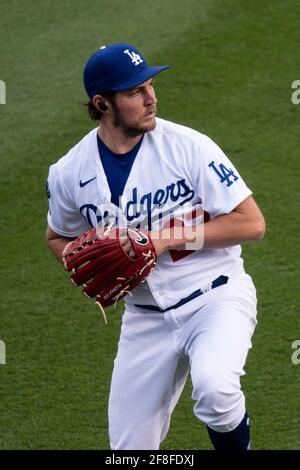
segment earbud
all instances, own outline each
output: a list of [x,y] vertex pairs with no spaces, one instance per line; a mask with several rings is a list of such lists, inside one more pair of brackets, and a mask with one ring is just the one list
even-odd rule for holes
[[103,112],[104,112],[109,108],[106,105],[103,101],[99,101],[98,104],[98,109]]

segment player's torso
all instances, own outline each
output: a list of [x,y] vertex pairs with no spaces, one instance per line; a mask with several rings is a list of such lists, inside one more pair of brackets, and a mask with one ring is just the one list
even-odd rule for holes
[[[142,144],[136,157],[127,180],[119,206],[120,210],[111,204],[111,194],[95,141],[92,146],[93,150],[88,156],[88,164],[81,163],[80,168],[75,172],[77,181],[73,181],[76,203],[78,209],[87,222],[93,227],[116,221],[113,216],[117,213],[120,223],[125,222],[129,225],[135,225],[140,224],[149,230],[159,228],[159,224],[162,219],[166,220],[171,213],[182,208],[201,202],[199,197],[196,164],[193,171],[192,158],[192,148],[184,144],[184,139],[169,138],[162,132],[157,131],[145,135]],[[125,221],[120,220],[123,216]]]
[[[196,131],[184,133],[186,129],[158,119],[155,131],[146,133],[130,172],[122,195],[119,208],[111,203],[111,193],[101,161],[97,143],[97,129],[93,130],[84,140],[85,144],[80,146],[71,159],[67,160],[64,181],[80,215],[84,221],[83,228],[90,226],[94,227],[106,225],[107,223],[140,226],[152,230],[160,229],[174,212],[179,214],[202,202],[203,189],[202,185],[201,164],[199,164],[199,148]],[[146,304],[157,304],[162,308],[168,307],[221,274],[230,265],[239,259],[240,251],[239,247],[223,250],[191,250],[178,253],[166,251],[159,258],[155,269],[147,279],[147,283],[136,288],[131,302]]]

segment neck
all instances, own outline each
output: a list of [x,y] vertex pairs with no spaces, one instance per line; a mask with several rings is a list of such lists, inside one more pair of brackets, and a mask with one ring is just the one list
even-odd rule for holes
[[120,128],[110,128],[109,126],[101,124],[98,129],[98,134],[101,139],[108,148],[113,152],[117,154],[121,154],[126,153],[133,149],[138,142],[139,142],[142,137],[142,135],[133,136],[129,136],[125,135]]

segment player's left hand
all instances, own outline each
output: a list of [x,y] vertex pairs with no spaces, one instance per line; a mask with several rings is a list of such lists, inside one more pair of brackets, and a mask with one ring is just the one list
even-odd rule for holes
[[106,307],[117,302],[129,293],[147,277],[155,266],[157,255],[150,233],[145,230],[141,230],[126,228],[117,228],[107,227],[106,229],[96,228],[82,234],[66,246],[63,255],[64,266],[68,271],[72,271],[71,280],[75,285],[84,285],[83,293],[88,297],[96,298],[96,303],[102,307]]

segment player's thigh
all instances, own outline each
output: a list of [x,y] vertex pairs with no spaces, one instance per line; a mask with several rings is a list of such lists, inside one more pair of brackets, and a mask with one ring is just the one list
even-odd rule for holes
[[202,307],[201,311],[197,314],[199,318],[199,331],[188,350],[191,366],[191,375],[194,387],[200,389],[206,385],[218,388],[229,382],[235,387],[239,387],[239,377],[244,374],[244,367],[248,352],[252,345],[251,340],[256,324],[256,294],[255,289],[250,278],[246,275],[243,279],[235,281],[228,285],[228,289],[223,289],[221,295],[217,295],[212,300]]
[[188,372],[187,360],[179,357],[175,347],[173,335],[160,313],[154,313],[144,314],[127,312],[123,317],[121,333],[112,378],[110,395],[109,410],[110,417],[117,416],[130,417],[131,421],[144,419],[158,413],[164,414],[169,412],[177,392],[182,387]]

